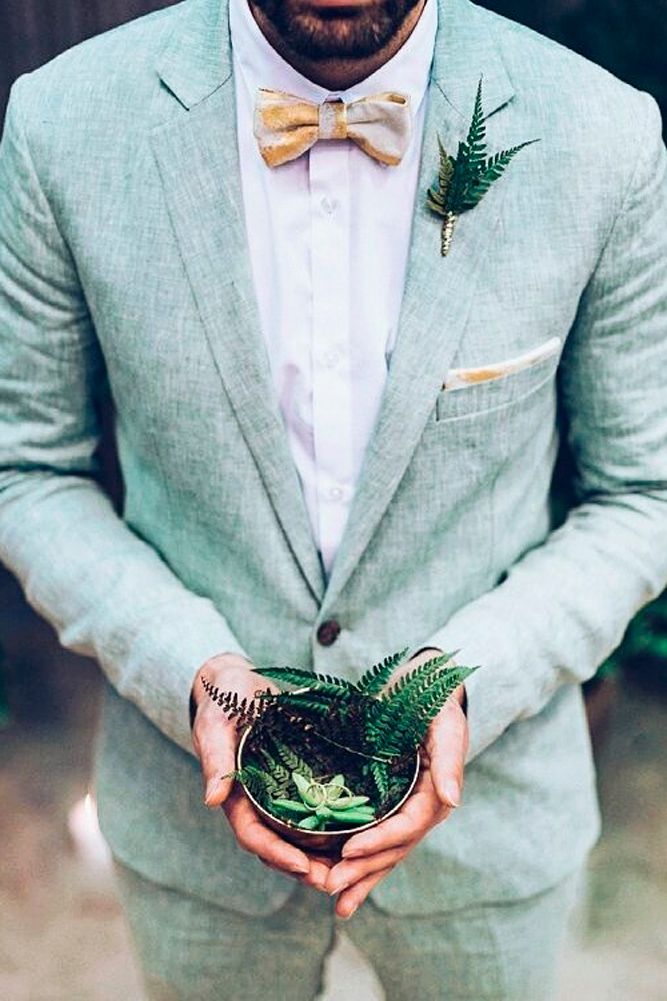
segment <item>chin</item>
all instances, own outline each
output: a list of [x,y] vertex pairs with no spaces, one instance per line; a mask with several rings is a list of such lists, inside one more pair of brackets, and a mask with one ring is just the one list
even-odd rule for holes
[[389,44],[400,29],[407,16],[422,0],[251,0],[251,5],[258,7],[293,51],[311,60],[358,59],[372,56]]

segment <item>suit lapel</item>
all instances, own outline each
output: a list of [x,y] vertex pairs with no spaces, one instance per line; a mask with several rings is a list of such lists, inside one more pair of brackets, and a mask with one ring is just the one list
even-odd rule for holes
[[206,0],[193,0],[185,9],[160,59],[159,70],[163,82],[186,109],[152,130],[152,143],[174,233],[214,360],[240,426],[295,557],[316,600],[322,600],[324,580],[300,484],[275,395],[255,297],[246,238],[236,134],[236,115],[226,3],[219,4]]
[[[514,91],[488,27],[469,0],[439,0],[439,23],[424,131],[420,172],[407,274],[397,338],[377,421],[366,451],[360,478],[326,592],[325,607],[331,609],[363,555],[406,470],[458,346],[473,303],[481,264],[499,220],[507,177],[492,188],[480,205],[459,220],[450,254],[445,260],[439,254],[440,220],[425,208],[424,195],[438,172],[438,135],[452,154],[467,132],[479,77],[484,75],[484,102],[486,117],[508,104]],[[511,115],[506,115],[508,145],[525,137],[515,134]]]
[[[419,181],[406,282],[397,337],[378,418],[366,451],[363,468],[325,595],[324,580],[300,484],[277,403],[261,329],[246,240],[236,134],[236,114],[226,0],[190,0],[177,18],[158,65],[159,76],[183,107],[152,131],[152,141],[169,213],[189,281],[218,371],[291,549],[316,600],[331,607],[361,559],[407,467],[463,333],[473,301],[481,263],[499,219],[506,179],[492,188],[481,204],[459,222],[449,258],[439,257],[439,220],[424,207],[424,193],[438,171],[437,135],[454,154],[467,129],[479,76],[483,73],[486,114],[499,113],[510,101],[514,91],[486,21],[470,0],[439,0],[439,21],[425,125]],[[507,112],[507,145],[524,137],[513,134],[511,117]]]

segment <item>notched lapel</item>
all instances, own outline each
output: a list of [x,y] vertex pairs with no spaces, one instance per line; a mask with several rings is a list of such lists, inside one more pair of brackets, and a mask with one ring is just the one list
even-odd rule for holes
[[445,260],[439,254],[440,220],[425,207],[425,191],[435,178],[438,161],[437,135],[452,153],[466,134],[480,73],[484,75],[486,117],[496,112],[507,118],[509,142],[516,138],[508,108],[514,91],[484,15],[470,0],[439,0],[439,20],[407,274],[397,338],[380,409],[327,590],[297,475],[274,392],[255,296],[246,239],[236,135],[236,119],[226,1],[194,0],[188,6],[187,31],[177,34],[162,55],[159,70],[163,82],[187,111],[153,129],[152,140],[169,212],[187,275],[219,373],[287,538],[315,598],[331,607],[357,566],[405,472],[461,338],[473,301],[481,264],[499,221],[503,195],[512,177],[496,184],[477,207],[459,220],[451,253]]
[[404,294],[396,343],[376,424],[366,451],[360,479],[326,593],[325,606],[331,608],[362,557],[407,468],[459,344],[473,304],[483,258],[494,239],[509,175],[492,188],[478,206],[459,220],[449,257],[440,257],[440,219],[425,206],[426,189],[436,178],[439,159],[438,136],[453,155],[467,132],[479,77],[483,73],[486,118],[495,112],[506,120],[508,140],[514,140],[513,116],[507,112],[514,91],[497,47],[476,7],[467,0],[440,0],[438,33],[424,129],[420,173]]
[[191,51],[181,35],[173,49],[162,54],[161,77],[184,107],[168,122],[153,128],[151,138],[172,226],[193,295],[219,375],[293,553],[316,600],[320,602],[324,589],[323,573],[311,530],[302,490],[275,395],[267,352],[263,340],[246,239],[236,135],[236,106],[230,66],[225,3],[215,26],[203,24],[215,4],[199,2],[200,25],[190,30]]

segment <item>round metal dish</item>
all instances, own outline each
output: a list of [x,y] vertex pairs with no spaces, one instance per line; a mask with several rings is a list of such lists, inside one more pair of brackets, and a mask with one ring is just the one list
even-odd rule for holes
[[[416,750],[414,772],[404,795],[393,807],[382,816],[374,819],[368,823],[334,831],[310,831],[299,828],[295,825],[275,817],[259,804],[242,782],[244,792],[267,826],[291,843],[308,852],[318,853],[332,856],[338,854],[345,841],[352,835],[376,826],[399,810],[413,791],[419,775],[420,765],[420,752]],[[240,739],[237,750],[237,768],[241,771],[244,745],[253,728],[247,727]]]

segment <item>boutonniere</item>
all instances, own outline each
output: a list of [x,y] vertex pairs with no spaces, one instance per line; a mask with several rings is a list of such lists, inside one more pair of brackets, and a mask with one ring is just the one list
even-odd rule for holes
[[482,101],[482,79],[480,78],[471,122],[465,143],[460,141],[456,158],[448,154],[438,136],[440,163],[436,185],[429,187],[427,194],[427,207],[443,219],[441,235],[441,255],[446,256],[449,252],[456,223],[460,215],[478,205],[491,186],[503,173],[510,162],[519,151],[540,139],[533,139],[487,157],[486,134]]

